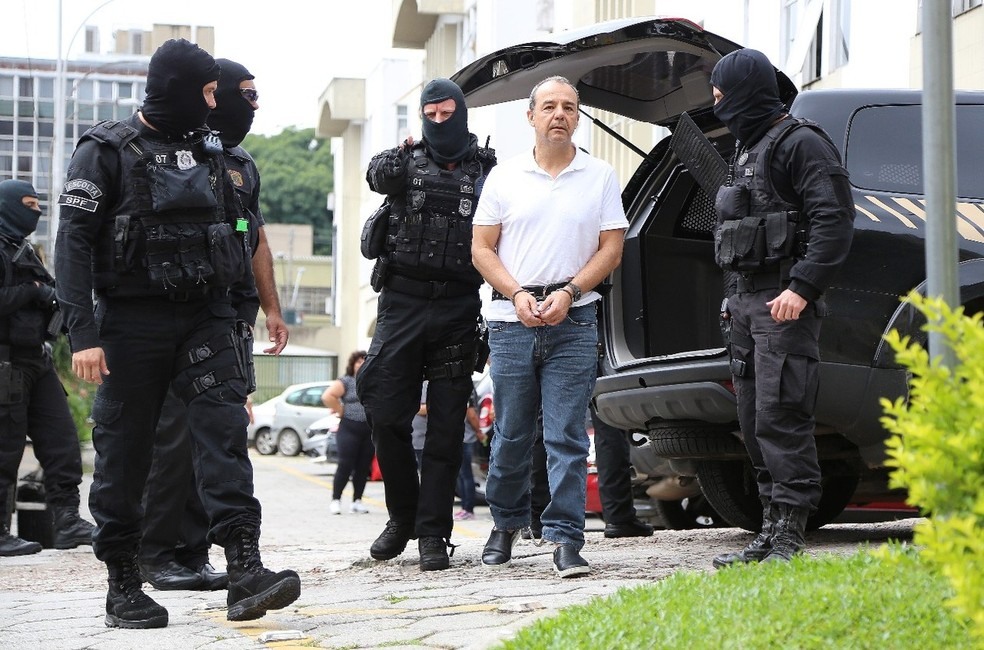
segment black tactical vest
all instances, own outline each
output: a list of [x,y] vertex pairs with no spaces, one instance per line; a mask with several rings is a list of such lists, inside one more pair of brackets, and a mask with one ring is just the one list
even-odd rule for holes
[[719,189],[715,203],[718,216],[718,226],[715,232],[715,255],[718,263],[724,270],[751,273],[779,270],[784,262],[791,262],[804,253],[808,226],[795,205],[784,200],[775,189],[769,171],[775,144],[795,128],[816,126],[810,121],[788,117],[775,125],[752,147],[738,151],[733,159],[727,183]]
[[465,282],[481,283],[482,279],[471,263],[472,220],[478,197],[477,186],[483,181],[485,173],[481,161],[481,155],[462,161],[452,170],[445,169],[428,157],[423,143],[415,143],[411,150],[411,159],[407,172],[407,189],[405,209],[389,217],[387,237],[390,261],[399,267],[419,270],[430,276],[436,275]]
[[[48,337],[45,331],[54,311],[53,305],[42,305],[35,300],[23,305],[14,312],[0,315],[0,345],[25,348],[35,348],[41,346]],[[2,265],[2,281],[0,285],[5,288],[37,282],[54,287],[54,281],[41,262],[30,245],[22,246],[0,236],[0,265]]]
[[101,228],[95,258],[94,286],[110,295],[147,296],[204,291],[209,288],[226,289],[243,275],[247,261],[243,241],[249,225],[236,215],[226,213],[228,185],[221,151],[206,153],[202,141],[164,142],[140,137],[132,127],[122,122],[102,122],[91,129],[82,137],[96,139],[115,147],[119,151],[121,176],[117,202],[107,213]]

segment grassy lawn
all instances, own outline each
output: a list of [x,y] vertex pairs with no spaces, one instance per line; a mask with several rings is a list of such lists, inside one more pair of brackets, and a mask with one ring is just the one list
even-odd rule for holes
[[571,607],[522,631],[501,647],[505,649],[648,649],[655,648],[722,649],[878,649],[961,650],[975,647],[967,630],[952,618],[941,602],[952,594],[945,579],[931,572],[914,551],[894,547],[883,553],[862,550],[851,556],[798,557],[791,564],[748,565],[711,573],[681,572],[653,585],[621,590],[609,597],[596,599],[587,605]]

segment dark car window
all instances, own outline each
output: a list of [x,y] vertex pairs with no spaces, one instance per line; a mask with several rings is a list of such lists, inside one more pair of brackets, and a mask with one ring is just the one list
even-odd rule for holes
[[[920,106],[876,106],[861,109],[852,117],[848,135],[846,161],[853,185],[864,190],[895,193],[924,194],[924,181],[922,173],[922,112]],[[984,198],[984,175],[980,171],[979,157],[984,145],[984,105],[962,105],[956,107],[957,181],[957,196],[967,198]]]
[[297,406],[310,406],[319,407],[323,406],[321,398],[324,391],[324,387],[313,387],[296,391],[287,396],[286,403]]

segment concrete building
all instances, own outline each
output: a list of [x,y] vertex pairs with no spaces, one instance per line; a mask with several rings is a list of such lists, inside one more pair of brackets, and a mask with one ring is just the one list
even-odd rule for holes
[[[345,304],[336,321],[340,328],[355,331],[342,337],[367,346],[375,319],[375,295],[368,285],[370,264],[357,255],[361,225],[381,198],[370,193],[363,177],[371,154],[402,141],[394,125],[400,124],[418,134],[417,101],[422,81],[450,74],[479,57],[514,43],[532,41],[552,33],[617,18],[656,15],[682,17],[735,42],[761,50],[802,89],[852,86],[921,88],[922,84],[921,0],[701,0],[496,0],[392,0],[391,22],[379,21],[392,35],[392,45],[422,54],[418,75],[409,58],[397,60],[382,54],[378,70],[365,79],[330,79],[323,95],[317,135],[332,138],[336,169],[336,227],[340,233],[336,273],[346,278],[335,299]],[[984,88],[984,0],[953,0],[955,88]],[[530,146],[533,135],[525,120],[523,101],[469,111],[469,128],[483,140],[487,136],[502,159]],[[624,185],[640,161],[638,156],[584,119],[576,136],[577,143],[615,166]],[[619,116],[591,110],[592,114],[646,152],[667,133],[660,127],[629,123]]]
[[[52,175],[58,172],[54,153],[57,146],[62,149],[62,162],[60,170],[63,174],[79,136],[92,125],[103,119],[121,119],[133,113],[143,100],[149,58],[159,45],[170,38],[185,38],[197,42],[209,52],[214,48],[214,28],[157,24],[150,30],[122,30],[114,33],[112,48],[108,53],[100,52],[100,37],[97,27],[85,27],[84,52],[78,59],[65,62],[63,92],[58,92],[58,66],[56,60],[0,57],[0,180],[15,178],[31,182],[39,192],[44,213],[33,239],[43,251],[50,254],[55,233],[57,210],[53,203]],[[64,124],[60,129],[56,123],[61,118],[56,109],[59,95],[64,103]]]

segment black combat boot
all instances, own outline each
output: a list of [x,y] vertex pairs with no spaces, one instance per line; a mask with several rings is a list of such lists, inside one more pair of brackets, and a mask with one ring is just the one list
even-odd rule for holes
[[81,545],[91,545],[95,526],[89,522],[82,519],[79,514],[78,505],[73,506],[52,506],[53,516],[53,545],[55,549],[68,549],[75,548]]
[[[26,555],[37,553],[42,550],[42,545],[36,542],[25,540],[10,534],[11,514],[7,511],[6,500],[0,502],[0,557],[6,557]],[[10,502],[12,508],[13,500],[11,497]]]
[[132,629],[142,629],[166,627],[168,622],[168,611],[157,603],[142,591],[142,582],[139,572],[135,552],[117,555],[107,562],[109,576],[108,581],[109,588],[107,596],[105,626]]
[[721,568],[738,563],[746,563],[762,561],[772,549],[772,539],[776,522],[779,516],[777,507],[772,505],[768,499],[760,498],[763,505],[763,518],[761,531],[742,551],[717,555],[713,558],[712,563],[715,568]]
[[[449,540],[435,536],[421,536],[418,541],[419,556],[420,558],[419,562],[421,571],[425,571],[444,570],[449,568],[449,556],[453,556],[455,545],[450,544]],[[448,549],[449,547],[451,550],[450,555]]]
[[26,555],[38,553],[42,550],[42,545],[36,542],[25,540],[10,534],[8,525],[4,524],[0,524],[0,557],[6,557]]
[[230,539],[226,540],[225,553],[228,564],[227,620],[236,621],[255,620],[265,615],[268,610],[280,609],[294,602],[300,596],[300,581],[297,573],[287,569],[276,574],[263,566],[258,546],[259,530],[253,527],[241,527],[233,532]]
[[778,507],[779,516],[773,537],[771,550],[765,558],[763,562],[787,562],[795,555],[801,552],[805,546],[805,541],[804,537],[807,519],[810,512],[808,508],[797,507],[781,504]]
[[405,549],[408,542],[414,535],[414,524],[397,523],[391,519],[386,524],[384,530],[370,546],[370,556],[377,560],[388,560],[399,556]]

